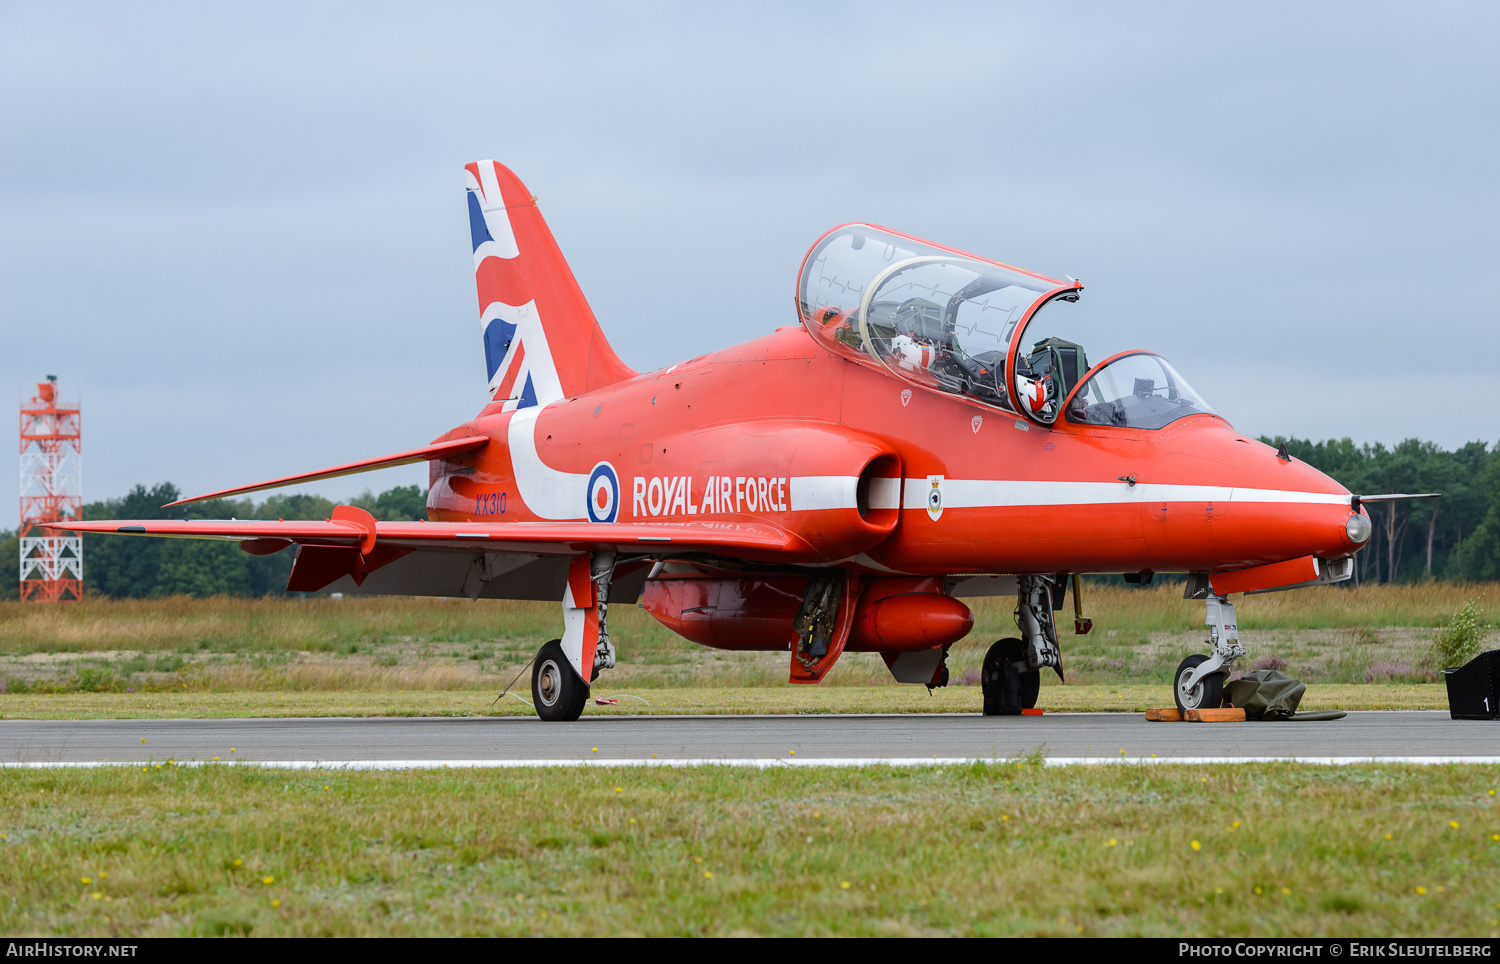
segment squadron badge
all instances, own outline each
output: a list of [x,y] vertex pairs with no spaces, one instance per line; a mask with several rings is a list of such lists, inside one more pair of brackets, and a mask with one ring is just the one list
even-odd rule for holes
[[940,475],[928,475],[930,487],[927,497],[927,512],[932,521],[937,521],[943,513],[943,499],[941,485],[944,477]]

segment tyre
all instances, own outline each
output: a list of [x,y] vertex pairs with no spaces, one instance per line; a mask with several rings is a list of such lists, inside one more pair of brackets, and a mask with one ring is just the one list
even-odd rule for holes
[[576,673],[563,651],[559,640],[552,640],[542,646],[533,664],[532,683],[531,687],[535,710],[540,718],[547,721],[574,721],[580,717],[591,689]]
[[1173,691],[1176,705],[1179,710],[1219,708],[1223,701],[1224,673],[1213,673],[1200,680],[1191,691],[1184,693],[1180,685],[1185,676],[1191,671],[1209,659],[1207,655],[1195,654],[1184,659],[1174,675]]
[[1023,709],[1034,708],[1039,695],[1040,673],[1036,671],[1024,672],[1016,669],[1014,663],[1025,658],[1025,645],[1019,638],[1005,638],[994,643],[986,653],[981,672],[981,684],[983,696],[983,714],[987,716],[1002,715],[1019,715]]

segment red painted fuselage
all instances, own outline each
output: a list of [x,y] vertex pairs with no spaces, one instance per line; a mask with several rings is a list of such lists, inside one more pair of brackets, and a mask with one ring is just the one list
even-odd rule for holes
[[[539,460],[556,472],[584,476],[601,461],[611,463],[620,478],[619,522],[763,522],[795,535],[795,550],[764,555],[759,562],[797,564],[838,562],[870,574],[1188,571],[1240,569],[1301,556],[1344,557],[1358,548],[1344,534],[1350,511],[1348,490],[1304,463],[1279,459],[1274,449],[1241,434],[1216,415],[1193,415],[1154,431],[1060,422],[1044,427],[962,398],[917,389],[824,349],[797,325],[761,338],[555,403],[539,412],[530,431]],[[516,479],[528,469],[512,458],[509,424],[517,412],[483,414],[447,436],[483,435],[495,441],[472,455],[432,463],[431,518],[435,521],[504,523],[541,520]],[[944,500],[940,513],[929,512],[927,496],[937,475]],[[1322,503],[1263,497],[1268,492],[1326,496]],[[862,505],[859,485],[877,479]]]

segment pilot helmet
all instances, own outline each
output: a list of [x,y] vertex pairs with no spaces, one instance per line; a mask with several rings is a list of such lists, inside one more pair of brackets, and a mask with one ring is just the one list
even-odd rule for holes
[[1054,418],[1057,404],[1057,386],[1051,371],[1041,375],[1018,372],[1016,376],[1017,399],[1029,413],[1041,420],[1050,422]]

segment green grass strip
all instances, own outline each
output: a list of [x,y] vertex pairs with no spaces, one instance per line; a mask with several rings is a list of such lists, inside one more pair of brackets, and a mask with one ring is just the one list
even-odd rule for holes
[[941,767],[758,771],[739,769],[440,770],[391,772],[281,771],[229,767],[0,771],[0,931],[32,935],[873,935],[1492,936],[1500,926],[1500,826],[1496,767],[1245,765],[1045,768],[1036,757],[1004,763]]

